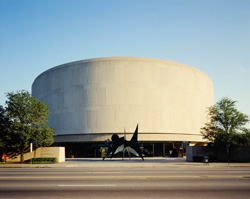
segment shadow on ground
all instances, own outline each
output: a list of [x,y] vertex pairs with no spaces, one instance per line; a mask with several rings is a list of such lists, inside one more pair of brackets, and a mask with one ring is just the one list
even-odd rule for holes
[[123,158],[125,159],[120,158],[116,158],[110,159],[106,158],[105,160],[102,160],[102,158],[66,158],[66,162],[83,162],[81,163],[88,162],[111,162],[128,163],[164,163],[184,163],[186,162],[186,158],[167,158],[162,157],[158,158],[144,158],[145,161],[144,161],[140,158]]

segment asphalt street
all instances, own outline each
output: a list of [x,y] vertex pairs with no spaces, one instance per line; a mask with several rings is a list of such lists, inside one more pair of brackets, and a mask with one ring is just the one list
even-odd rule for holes
[[235,198],[250,198],[250,167],[231,167],[219,168],[201,167],[199,168],[0,168],[0,198],[9,199],[17,199],[44,198],[48,199],[67,198],[117,198],[172,198],[193,198],[228,198],[226,199]]

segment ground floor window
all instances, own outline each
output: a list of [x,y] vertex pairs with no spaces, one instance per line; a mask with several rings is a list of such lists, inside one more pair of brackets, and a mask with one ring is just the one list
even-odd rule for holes
[[[66,158],[99,158],[103,157],[103,156],[107,150],[107,146],[105,142],[75,142],[67,143],[63,142],[65,143],[54,143],[54,146],[65,146]],[[139,142],[140,147],[142,151],[143,156],[148,157],[183,157],[184,154],[185,156],[185,149],[188,144],[188,142]],[[124,153],[120,152],[113,157],[122,157]],[[124,157],[128,157],[128,153],[126,152]],[[135,156],[134,155],[130,153],[131,157]]]

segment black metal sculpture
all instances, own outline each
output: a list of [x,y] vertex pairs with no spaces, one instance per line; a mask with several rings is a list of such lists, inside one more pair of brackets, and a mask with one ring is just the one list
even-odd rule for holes
[[142,159],[144,162],[144,159],[142,155],[141,150],[138,143],[138,123],[137,126],[132,138],[130,139],[132,140],[128,141],[126,139],[126,135],[124,132],[124,137],[119,138],[119,137],[117,134],[113,134],[111,140],[112,138],[112,146],[108,141],[108,151],[105,157],[104,158],[103,156],[103,160],[107,157],[109,157],[111,153],[111,158],[110,156],[111,160],[119,146],[120,148],[123,144],[123,157],[124,159],[124,155],[125,149],[130,147],[131,148],[137,153],[139,154],[139,155]]

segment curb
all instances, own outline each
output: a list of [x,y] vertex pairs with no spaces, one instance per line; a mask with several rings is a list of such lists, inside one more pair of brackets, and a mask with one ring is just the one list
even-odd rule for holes
[[189,163],[182,165],[175,164],[161,163],[156,163],[152,164],[152,163],[145,164],[141,164],[135,163],[137,164],[130,163],[126,164],[128,163],[122,164],[123,163],[111,164],[101,164],[97,163],[93,164],[94,163],[87,164],[89,163],[81,164],[73,164],[58,163],[54,164],[31,164],[33,165],[26,164],[0,165],[0,169],[3,168],[212,168],[239,167],[250,167],[250,164],[228,164],[230,165],[224,164],[212,164],[206,165],[200,164],[200,163],[195,165],[193,164],[187,164]]
[[140,159],[123,159],[125,160],[120,159],[104,160],[104,161],[99,158],[74,158],[76,159],[67,158],[65,162],[58,163],[52,164],[17,164],[19,163],[11,164],[0,164],[0,169],[3,168],[196,168],[201,167],[205,168],[234,167],[250,167],[250,163],[230,163],[228,166],[228,163],[209,163],[207,166],[202,163],[198,162],[187,162],[185,158],[167,158],[163,157],[161,158],[157,158],[148,158],[143,161]]

